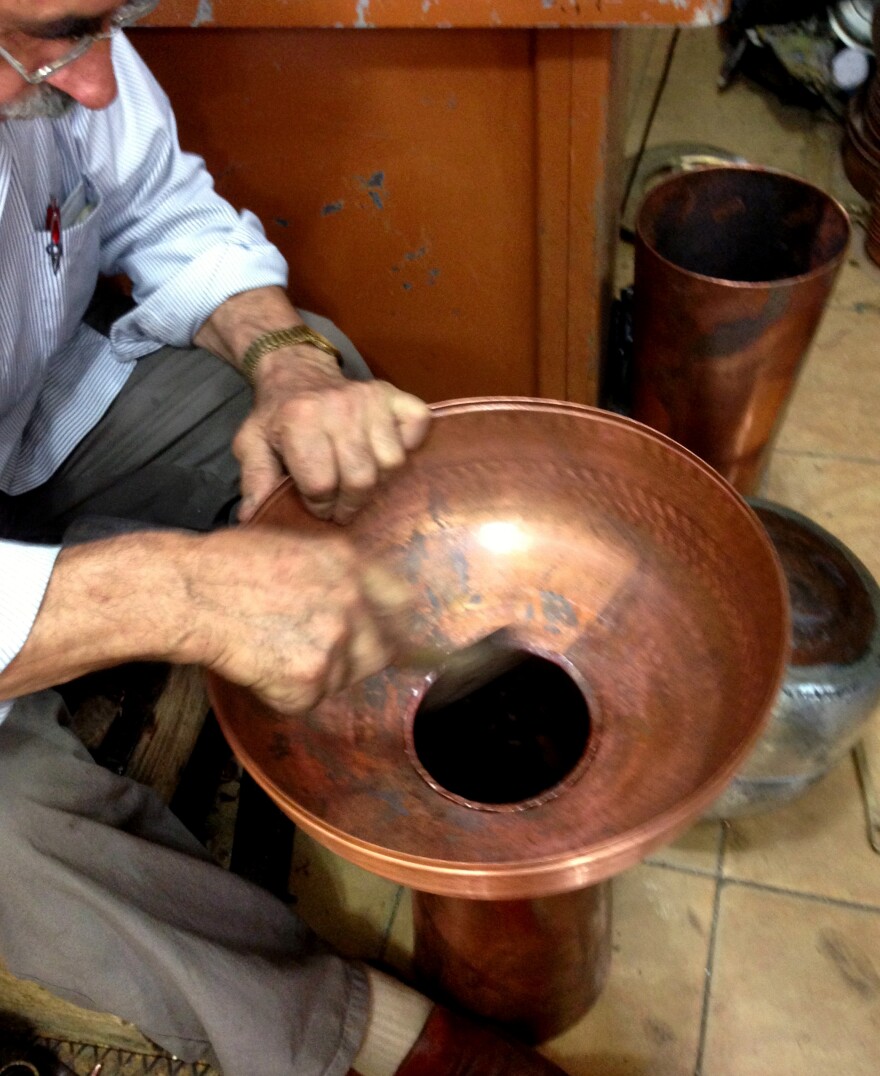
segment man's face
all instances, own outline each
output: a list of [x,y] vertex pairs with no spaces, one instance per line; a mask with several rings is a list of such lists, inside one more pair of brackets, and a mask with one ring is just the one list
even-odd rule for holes
[[[97,33],[106,28],[108,19],[120,5],[109,0],[0,0],[0,45],[30,72],[67,55],[84,35]],[[0,56],[0,119],[48,117],[53,118],[63,114],[77,101],[89,108],[97,109],[107,107],[116,96],[116,85],[111,63],[109,41],[97,41],[88,51],[38,85],[30,85]]]

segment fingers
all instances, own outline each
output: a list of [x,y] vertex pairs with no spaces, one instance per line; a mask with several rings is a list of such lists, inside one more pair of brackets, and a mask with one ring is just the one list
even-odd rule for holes
[[392,409],[401,441],[406,451],[412,451],[422,443],[428,432],[431,422],[431,411],[427,404],[419,398],[407,393],[397,392],[392,401]]
[[266,440],[258,424],[247,420],[237,433],[232,445],[233,453],[240,463],[242,499],[238,511],[239,522],[245,522],[251,518],[260,502],[267,496],[283,476],[284,470],[282,462]]
[[424,439],[430,424],[430,410],[422,401],[385,383],[378,382],[352,382],[300,399],[286,409],[277,437],[278,450],[308,509],[319,518],[347,524],[370,498],[383,480],[405,463],[408,452]]

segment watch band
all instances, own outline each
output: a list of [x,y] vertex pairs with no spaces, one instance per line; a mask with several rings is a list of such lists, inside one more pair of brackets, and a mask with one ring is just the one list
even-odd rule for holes
[[255,385],[255,373],[258,364],[265,355],[280,349],[302,343],[309,344],[334,357],[339,365],[342,366],[342,357],[339,351],[326,337],[305,325],[297,325],[286,329],[271,331],[263,334],[250,344],[241,361],[241,372],[251,385]]

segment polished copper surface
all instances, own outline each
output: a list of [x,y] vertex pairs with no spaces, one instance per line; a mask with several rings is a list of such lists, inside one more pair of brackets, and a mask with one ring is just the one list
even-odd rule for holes
[[542,1043],[575,1023],[599,998],[611,960],[611,883],[606,882],[569,893],[521,901],[483,901],[414,892],[413,896],[414,962],[433,996],[465,1005],[470,1011],[507,1026],[520,1039]]
[[849,241],[850,225],[844,209],[824,192],[799,178],[755,167],[731,165],[681,174],[658,185],[643,202],[638,218],[634,296],[634,417],[665,433],[706,460],[742,493],[753,493],[763,473],[774,436],[824,309]]
[[[682,832],[733,776],[759,734],[785,669],[789,628],[783,577],[767,533],[742,499],[705,464],[658,433],[617,415],[553,400],[484,398],[437,405],[428,441],[348,531],[366,557],[379,558],[412,582],[419,598],[412,644],[459,647],[509,623],[520,645],[571,675],[589,722],[585,748],[558,783],[520,802],[485,803],[456,793],[431,780],[413,748],[413,726],[432,674],[391,667],[295,718],[285,718],[257,702],[245,689],[208,677],[213,706],[227,737],[246,768],[296,823],[328,848],[370,871],[423,891],[452,896],[518,900],[570,891],[607,879]],[[255,522],[314,536],[332,526],[307,516],[290,485],[283,485],[263,505]],[[466,728],[455,745],[463,759],[471,749]]]

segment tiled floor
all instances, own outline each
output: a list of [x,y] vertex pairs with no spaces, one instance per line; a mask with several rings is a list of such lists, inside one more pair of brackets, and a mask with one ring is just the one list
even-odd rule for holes
[[[869,848],[856,773],[849,756],[799,802],[769,814],[727,824],[701,822],[675,844],[615,880],[614,955],[610,979],[596,1007],[575,1027],[543,1048],[573,1076],[870,1076],[880,1072],[880,857]],[[844,541],[880,577],[880,272],[863,254],[863,232],[857,227],[851,252],[781,433],[763,494],[810,516]],[[840,171],[837,126],[787,107],[748,85],[736,84],[722,96],[714,91],[720,56],[713,31],[687,31],[677,38],[674,59],[646,143],[706,142],[807,177],[850,204],[859,202]],[[325,936],[353,955],[381,960],[406,971],[411,944],[409,894],[338,860],[304,838],[298,838],[293,875],[301,911]],[[663,30],[634,33],[628,149],[639,147],[672,36]],[[867,736],[875,771],[880,773],[880,713]],[[622,249],[620,283],[629,283],[630,252]]]

